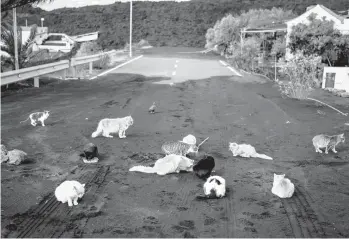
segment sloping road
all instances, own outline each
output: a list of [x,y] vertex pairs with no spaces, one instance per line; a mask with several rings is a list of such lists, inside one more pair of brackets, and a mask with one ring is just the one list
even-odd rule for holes
[[143,75],[149,77],[161,77],[170,78],[165,80],[158,82],[164,84],[174,83],[178,83],[190,80],[206,79],[211,77],[226,76],[230,76],[237,75],[232,71],[228,69],[228,67],[224,66],[217,60],[203,59],[173,58],[153,57],[149,57],[145,56],[124,66],[111,72],[112,73],[117,73],[138,74]]

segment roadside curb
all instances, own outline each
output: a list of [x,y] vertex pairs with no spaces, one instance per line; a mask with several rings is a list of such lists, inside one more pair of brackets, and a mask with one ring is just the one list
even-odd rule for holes
[[98,75],[91,78],[88,80],[93,80],[97,78],[98,77],[102,76],[109,73],[110,72],[123,66],[132,62],[141,58],[142,57],[144,56],[142,55],[141,55],[137,57],[132,59],[117,66],[113,68],[99,74]]
[[219,61],[222,65],[226,67],[236,75],[242,77],[242,75],[236,70],[227,63],[225,61],[219,60]]

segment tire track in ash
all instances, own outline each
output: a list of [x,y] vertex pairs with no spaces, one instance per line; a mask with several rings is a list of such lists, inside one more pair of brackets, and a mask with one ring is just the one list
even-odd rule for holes
[[[182,185],[179,190],[176,191],[177,202],[176,209],[171,211],[168,216],[168,218],[174,223],[170,224],[165,223],[161,229],[162,232],[167,232],[173,230],[177,231],[177,232],[181,233],[185,231],[195,229],[194,221],[188,220],[180,221],[176,226],[175,223],[176,223],[175,218],[178,218],[182,211],[186,211],[188,209],[190,192],[192,191],[192,188],[189,186],[192,179],[193,178],[188,175],[184,175],[184,177],[180,177],[178,181],[178,185]],[[175,235],[171,234],[169,235],[172,237]]]
[[[101,212],[101,208],[104,204],[104,202],[99,203],[100,205],[95,206],[97,200],[99,202],[98,197],[89,208],[87,211],[87,215],[79,213],[75,215],[73,215],[73,219],[71,219],[69,224],[63,222],[67,222],[69,220],[64,220],[60,222],[57,226],[58,228],[52,233],[51,238],[57,238],[62,236],[65,231],[69,230],[68,234],[63,237],[82,237],[84,227],[86,226],[88,221],[91,216],[98,216]],[[106,185],[107,185],[107,181],[105,180],[110,169],[110,166],[106,166],[102,169],[106,169],[105,173],[100,173],[95,176],[88,184],[90,189],[87,192],[92,195],[101,195],[104,190]],[[75,223],[76,219],[75,218],[81,218],[79,223]]]
[[[235,233],[237,229],[236,210],[235,212],[234,196],[232,187],[227,187],[226,196],[221,200],[224,200],[225,211],[225,215],[223,218],[224,222],[225,233],[224,237],[232,238],[236,237]],[[218,84],[212,84],[212,81],[206,81],[206,93],[212,96],[211,101],[213,105],[212,108],[212,113],[215,119],[215,122],[221,122],[221,113],[218,107],[215,106],[217,100],[213,92],[221,92],[221,99],[225,99],[228,102],[232,97],[224,90],[218,89],[214,89]],[[224,138],[224,134],[231,131],[230,125],[224,125],[223,127],[217,126],[219,130],[215,134],[219,136],[219,140],[218,147],[226,147],[226,142]],[[226,160],[224,165],[224,169],[228,169],[229,167],[230,160]],[[220,85],[220,87],[224,89],[225,85]]]
[[[54,219],[64,213],[68,214],[71,208],[67,207],[62,207],[60,211],[56,210],[60,205],[61,203],[57,201],[53,193],[50,198],[50,202],[46,203],[49,204],[47,207],[44,207],[39,211],[43,212],[35,215],[34,216],[27,224],[23,226],[23,231],[17,236],[20,237],[30,236],[35,237],[35,236],[31,235],[37,233],[40,234],[38,236],[42,237],[42,235],[47,229],[52,230],[52,227],[41,227],[39,226],[45,225],[47,226],[48,224],[53,223],[57,220]],[[87,179],[89,174],[85,173],[82,177],[79,178],[80,181],[85,180]],[[92,179],[89,181],[93,180],[93,179],[96,174],[94,174],[93,176],[92,174]]]
[[[16,237],[20,238],[27,237],[50,237],[61,230],[65,230],[65,227],[60,227],[61,223],[65,222],[66,220],[59,221],[60,217],[69,215],[70,211],[74,209],[67,206],[67,205],[57,201],[53,192],[47,201],[43,200],[34,211],[34,213],[28,214],[26,219],[23,220],[18,226],[19,230],[15,231],[11,237]],[[108,173],[109,167],[101,167],[96,170],[94,174],[86,173],[77,180],[82,181],[88,181],[87,186],[94,182],[99,178],[106,175]],[[89,178],[89,180],[85,180]]]
[[286,199],[281,200],[288,217],[292,230],[294,237],[324,237],[325,234],[321,226],[318,218],[316,214],[304,193],[298,188],[296,188],[295,193],[292,198]]

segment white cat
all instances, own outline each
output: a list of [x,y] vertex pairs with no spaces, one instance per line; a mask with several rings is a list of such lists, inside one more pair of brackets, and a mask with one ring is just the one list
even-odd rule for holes
[[264,154],[258,154],[253,146],[252,146],[248,144],[238,144],[234,142],[233,143],[229,143],[229,150],[233,153],[233,157],[234,156],[248,157],[246,158],[253,157],[260,158],[269,160],[273,160],[272,158]]
[[274,173],[274,179],[273,186],[271,192],[281,198],[288,198],[292,197],[295,188],[293,183],[287,178],[284,178],[286,174],[278,175]]
[[172,173],[178,173],[181,171],[193,171],[194,160],[192,160],[184,156],[172,154],[171,154],[159,159],[155,162],[155,163],[153,167],[141,166],[135,166],[129,169],[129,171],[136,171],[146,173],[156,173],[159,175],[164,175]]
[[85,192],[85,184],[82,184],[77,181],[65,181],[62,183],[56,188],[55,193],[56,199],[61,202],[64,203],[68,202],[68,204],[70,207],[74,205],[78,205],[78,201],[77,203],[78,198],[82,198]]
[[210,176],[206,181],[203,187],[204,191],[204,194],[208,197],[214,197],[221,198],[225,196],[226,190],[226,186],[225,179],[219,176]]
[[92,133],[91,137],[94,138],[101,134],[105,137],[113,138],[113,136],[109,134],[113,133],[117,133],[119,134],[119,138],[126,138],[125,132],[129,127],[129,126],[133,125],[133,119],[131,116],[127,116],[123,118],[107,118],[100,120],[100,121],[97,128],[95,132]]
[[28,120],[29,119],[31,120],[31,124],[34,126],[36,126],[39,121],[41,122],[42,126],[45,126],[44,122],[49,116],[49,111],[44,110],[46,111],[42,112],[37,112],[31,113],[27,119],[23,121],[19,122],[22,123]]

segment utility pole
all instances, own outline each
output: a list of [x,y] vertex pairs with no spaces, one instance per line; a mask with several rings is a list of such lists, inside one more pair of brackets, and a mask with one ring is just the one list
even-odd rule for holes
[[18,70],[19,69],[18,56],[18,40],[17,23],[16,12],[16,8],[13,8],[13,24],[14,40],[14,49],[15,53],[14,51],[15,57],[15,70]]
[[129,56],[132,57],[132,0],[130,0],[130,33],[129,48]]

